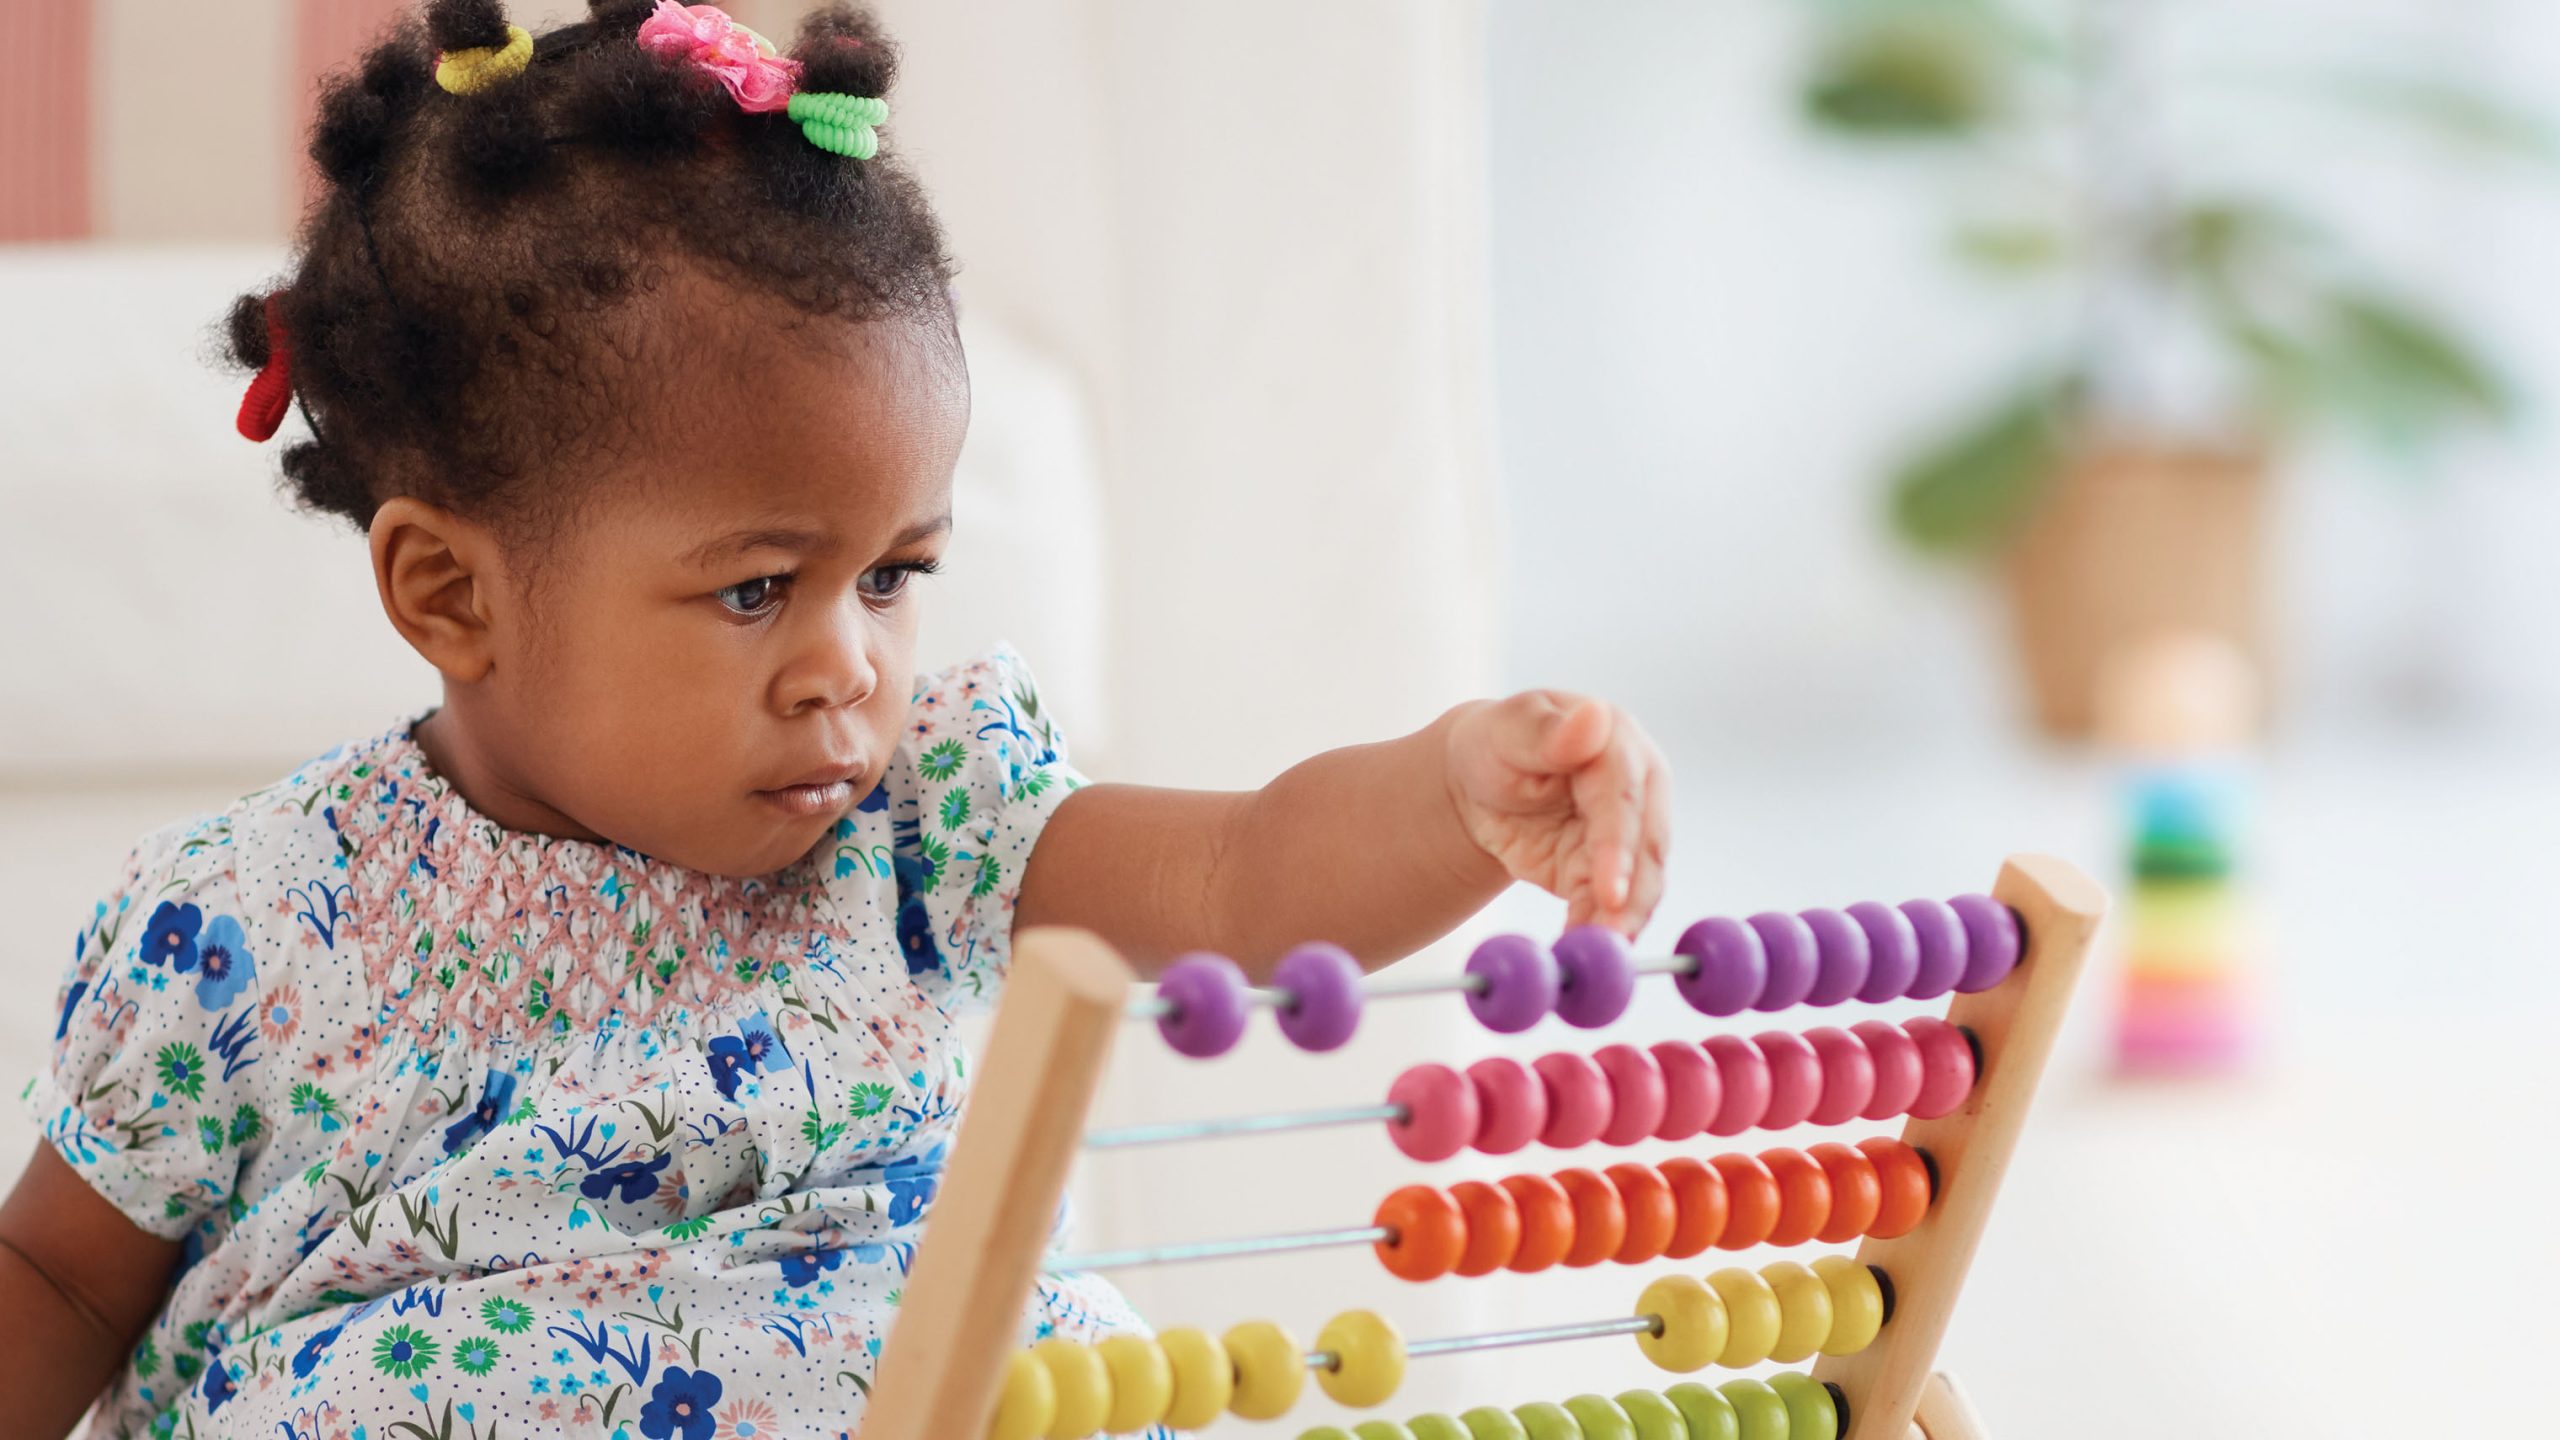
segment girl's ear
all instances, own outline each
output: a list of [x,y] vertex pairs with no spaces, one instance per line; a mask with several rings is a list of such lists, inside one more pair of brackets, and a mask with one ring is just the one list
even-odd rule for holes
[[491,531],[456,514],[414,497],[399,496],[381,503],[369,527],[369,543],[379,598],[387,618],[412,647],[449,682],[470,683],[484,678],[495,665],[494,616],[505,574],[501,549]]

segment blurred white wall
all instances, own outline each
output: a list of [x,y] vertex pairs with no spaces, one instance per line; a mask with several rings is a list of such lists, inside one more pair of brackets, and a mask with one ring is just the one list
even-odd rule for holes
[[[1498,398],[1513,543],[1505,617],[1514,677],[1599,687],[1641,706],[1656,727],[1786,744],[1975,743],[2007,733],[2017,710],[1995,614],[1966,578],[1920,566],[1885,534],[1879,492],[1887,465],[1967,407],[2062,318],[1959,269],[1945,245],[1948,171],[1818,136],[1799,118],[1804,6],[1779,0],[1705,6],[1673,0],[1495,0],[1489,8]],[[2338,151],[2339,125],[2285,124],[2286,107],[2268,104],[2254,129],[2199,115],[2217,164],[2251,166],[2354,220],[2374,251],[2483,333],[2538,399],[2518,435],[2464,444],[2417,485],[2332,453],[2309,454],[2282,479],[2276,601],[2301,724],[2393,723],[2415,712],[2480,725],[2560,716],[2560,575],[2544,559],[2560,518],[2560,271],[2560,169],[2448,164],[2428,150]],[[2146,7],[2181,50],[2371,69],[2379,58],[2435,60],[2538,104],[2560,90],[2560,12],[2522,0],[2155,0]]]

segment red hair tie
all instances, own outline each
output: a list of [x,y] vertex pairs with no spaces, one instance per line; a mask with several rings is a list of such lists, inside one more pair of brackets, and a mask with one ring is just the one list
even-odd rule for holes
[[264,308],[269,357],[247,386],[236,421],[239,434],[254,442],[264,442],[272,438],[284,419],[292,399],[288,343],[280,305],[281,293],[267,295]]

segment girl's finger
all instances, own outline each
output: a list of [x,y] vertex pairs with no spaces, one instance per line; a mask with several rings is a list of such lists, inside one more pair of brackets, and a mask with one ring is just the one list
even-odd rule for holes
[[1643,816],[1629,896],[1620,913],[1612,919],[1632,938],[1650,921],[1661,900],[1666,882],[1670,831],[1670,785],[1667,766],[1655,755],[1647,770],[1644,787]]
[[1580,822],[1595,898],[1602,911],[1617,912],[1628,904],[1644,813],[1644,751],[1623,733],[1594,760],[1571,776],[1576,817]]

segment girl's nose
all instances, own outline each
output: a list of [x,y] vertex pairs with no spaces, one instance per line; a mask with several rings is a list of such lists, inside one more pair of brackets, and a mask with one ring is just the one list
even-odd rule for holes
[[775,679],[775,707],[786,716],[809,711],[856,706],[873,696],[879,680],[879,669],[868,649],[871,633],[859,602],[835,609]]

